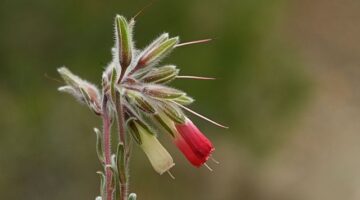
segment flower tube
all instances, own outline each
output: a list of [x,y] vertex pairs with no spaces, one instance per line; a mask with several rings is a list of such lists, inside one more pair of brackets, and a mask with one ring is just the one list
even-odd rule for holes
[[164,148],[158,140],[155,135],[152,134],[145,124],[141,123],[138,122],[140,121],[131,120],[128,125],[129,125],[130,130],[134,138],[145,153],[154,169],[154,170],[160,174],[162,174],[167,171],[175,165],[173,159],[166,149]]
[[207,161],[211,154],[215,149],[210,141],[192,122],[192,121],[186,118],[185,123],[181,124],[174,124],[177,131],[174,138],[174,142],[176,145],[192,165],[199,167],[203,165]]

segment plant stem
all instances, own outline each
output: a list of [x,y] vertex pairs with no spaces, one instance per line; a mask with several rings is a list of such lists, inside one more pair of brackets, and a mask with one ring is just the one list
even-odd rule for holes
[[103,128],[104,140],[104,144],[105,164],[105,177],[106,181],[105,186],[106,196],[106,200],[112,200],[112,185],[111,187],[112,174],[111,169],[107,166],[111,165],[111,135],[110,130],[111,126],[111,122],[109,114],[107,104],[108,106],[108,99],[107,95],[104,95],[103,99],[102,112]]
[[115,101],[116,106],[117,122],[119,138],[119,143],[122,143],[124,146],[124,152],[123,152],[125,157],[124,162],[124,171],[119,171],[120,181],[120,188],[121,199],[119,200],[127,200],[128,190],[128,183],[127,183],[129,167],[128,162],[128,158],[130,155],[129,149],[129,145],[126,140],[125,124],[124,115],[123,105],[121,101],[121,96],[120,92],[116,92],[116,103]]

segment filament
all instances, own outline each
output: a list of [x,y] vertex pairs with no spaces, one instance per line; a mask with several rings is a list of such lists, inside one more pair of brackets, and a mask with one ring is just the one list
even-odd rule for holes
[[215,159],[211,156],[210,157],[210,158],[214,163],[219,164],[221,163]]
[[205,162],[204,165],[208,170],[212,172],[213,170],[213,169],[209,167]]
[[170,177],[174,180],[175,180],[175,178],[171,172],[170,171],[169,169],[167,172]]

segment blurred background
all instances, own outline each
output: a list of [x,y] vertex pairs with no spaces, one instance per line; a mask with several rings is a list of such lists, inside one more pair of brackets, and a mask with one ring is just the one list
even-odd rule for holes
[[[171,36],[179,35],[183,41],[211,38],[217,39],[209,44],[181,47],[162,62],[179,65],[182,75],[199,75],[217,77],[217,81],[177,80],[173,85],[186,91],[197,100],[190,108],[231,127],[226,131],[188,114],[214,143],[216,147],[214,156],[222,164],[208,163],[215,171],[210,172],[205,168],[196,169],[191,166],[164,135],[160,139],[173,155],[177,166],[172,171],[177,180],[172,179],[166,175],[160,176],[153,171],[143,152],[135,147],[131,165],[131,191],[137,193],[140,200],[182,199],[231,200],[317,200],[360,199],[360,95],[359,90],[360,78],[360,1],[356,0],[197,0],[170,1],[158,0],[138,18],[135,33],[136,44],[140,49],[162,32],[169,32]],[[84,106],[80,106],[71,96],[56,92],[61,84],[44,76],[59,78],[55,68],[65,65],[75,73],[92,82],[99,84],[102,70],[111,59],[110,50],[113,44],[113,19],[116,13],[131,17],[150,2],[145,0],[122,1],[118,0],[101,1],[97,0],[80,1],[64,0],[1,0],[0,5],[0,136],[0,199],[58,200],[93,199],[98,195],[99,177],[95,172],[101,168],[95,153],[95,135],[91,128],[101,126],[100,119]]]

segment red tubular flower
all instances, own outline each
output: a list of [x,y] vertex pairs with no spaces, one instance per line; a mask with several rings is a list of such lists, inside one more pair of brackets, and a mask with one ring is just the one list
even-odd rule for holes
[[174,141],[176,145],[188,160],[192,164],[197,167],[199,167],[207,161],[211,154],[215,149],[209,139],[188,119],[187,118],[184,124],[175,124],[177,132],[175,136]]

